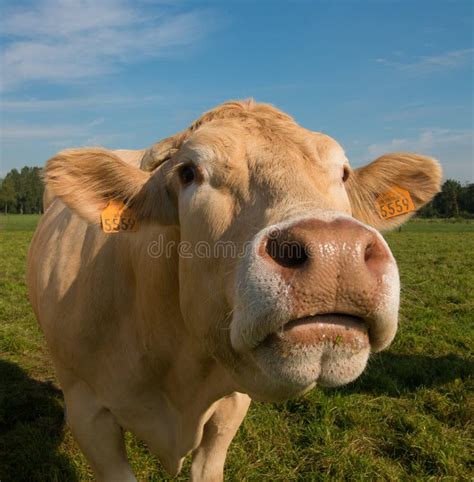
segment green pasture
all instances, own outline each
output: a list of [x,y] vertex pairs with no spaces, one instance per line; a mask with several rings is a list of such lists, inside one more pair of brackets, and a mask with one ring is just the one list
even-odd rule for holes
[[[473,480],[473,398],[472,394],[474,310],[474,222],[414,220],[400,230],[389,233],[386,237],[399,263],[402,283],[402,302],[400,330],[390,350],[373,356],[364,375],[349,386],[335,390],[317,389],[301,399],[279,404],[253,403],[248,415],[231,446],[226,466],[226,481],[395,480]],[[36,215],[0,216],[0,481],[79,481],[91,479],[91,472],[64,422],[62,396],[45,344],[27,300],[25,281],[25,261],[28,246],[38,219]],[[129,458],[139,480],[148,481],[168,480],[158,462],[140,441],[127,434]],[[189,461],[178,480],[187,480]]]

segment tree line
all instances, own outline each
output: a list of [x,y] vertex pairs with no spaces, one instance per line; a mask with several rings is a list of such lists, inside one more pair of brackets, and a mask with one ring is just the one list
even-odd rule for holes
[[[44,212],[42,200],[44,188],[41,173],[41,168],[24,166],[20,171],[13,169],[0,182],[0,212],[28,214]],[[437,218],[474,218],[474,183],[461,184],[458,180],[449,179],[444,182],[441,190],[430,203],[422,208],[418,213],[418,217]]]
[[458,180],[448,179],[443,183],[441,191],[435,196],[433,200],[418,211],[417,216],[427,218],[474,218],[474,183],[461,184]]
[[20,171],[13,169],[1,180],[0,191],[0,212],[7,213],[30,214],[43,212],[43,206],[42,199],[44,190],[44,186],[41,175],[41,168],[37,167],[29,167],[25,166]]

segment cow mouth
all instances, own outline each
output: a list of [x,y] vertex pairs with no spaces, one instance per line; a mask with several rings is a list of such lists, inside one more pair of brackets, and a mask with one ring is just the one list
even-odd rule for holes
[[345,347],[357,352],[361,350],[369,347],[369,334],[367,325],[363,319],[359,317],[346,314],[336,313],[307,316],[289,321],[279,330],[266,337],[262,344],[267,346],[275,344],[275,343],[287,348],[298,346],[305,347],[309,347],[322,344]]
[[365,369],[371,349],[369,334],[369,322],[357,316],[337,313],[312,315],[290,320],[268,336],[252,350],[251,355],[260,370],[281,392],[287,399],[297,393],[303,393],[317,384],[321,386],[332,387],[344,385],[356,379]]

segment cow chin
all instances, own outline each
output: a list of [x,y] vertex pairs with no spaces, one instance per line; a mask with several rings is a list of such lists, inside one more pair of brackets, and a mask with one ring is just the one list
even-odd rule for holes
[[316,385],[327,387],[336,387],[349,383],[358,377],[365,369],[370,352],[368,328],[360,318],[342,315],[324,315],[304,318],[287,323],[283,329],[268,336],[247,354],[259,372],[259,386],[251,390],[252,397],[263,400],[280,400],[292,398],[308,391]]
[[355,379],[362,373],[366,366],[370,351],[369,347],[363,348],[356,352],[346,346],[333,346],[332,342],[324,342],[309,347],[303,346],[296,346],[287,351],[282,349],[280,345],[275,343],[262,345],[255,349],[252,355],[260,370],[274,380],[278,380],[278,386],[287,387],[289,392],[304,392],[316,385],[328,387],[336,387],[349,383]]

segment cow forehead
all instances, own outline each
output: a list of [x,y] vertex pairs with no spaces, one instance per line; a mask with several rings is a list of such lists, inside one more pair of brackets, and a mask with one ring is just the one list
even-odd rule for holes
[[[260,144],[267,144],[265,151],[273,153],[264,157],[274,162],[279,158],[275,154],[275,149],[289,156],[300,154],[304,157],[309,158],[326,168],[331,165],[347,162],[342,149],[336,141],[328,136],[320,133],[310,131],[299,126],[294,119],[271,105],[258,103],[250,99],[242,101],[231,101],[223,104],[205,113],[188,128],[155,144],[145,152],[141,162],[141,169],[152,171],[165,161],[181,150],[186,143],[191,145],[196,138],[201,138],[201,153],[221,154],[220,159],[227,159],[231,156],[239,158],[236,152],[229,152],[237,144],[241,144],[248,148]],[[209,151],[206,147],[212,147],[214,152]],[[252,161],[247,154],[246,161]],[[271,145],[274,149],[269,149],[267,145]],[[254,153],[259,149],[253,149]]]
[[227,122],[213,122],[202,127],[191,135],[183,145],[182,154],[186,157],[193,157],[202,162],[209,162],[218,165],[224,163],[226,167],[239,167],[240,163],[259,163],[269,159],[273,165],[281,160],[285,160],[303,158],[326,169],[348,163],[343,149],[334,139],[327,135],[317,132],[313,132],[294,124],[287,129],[280,128],[274,132],[267,129],[264,134],[255,129],[249,129],[239,125]]

